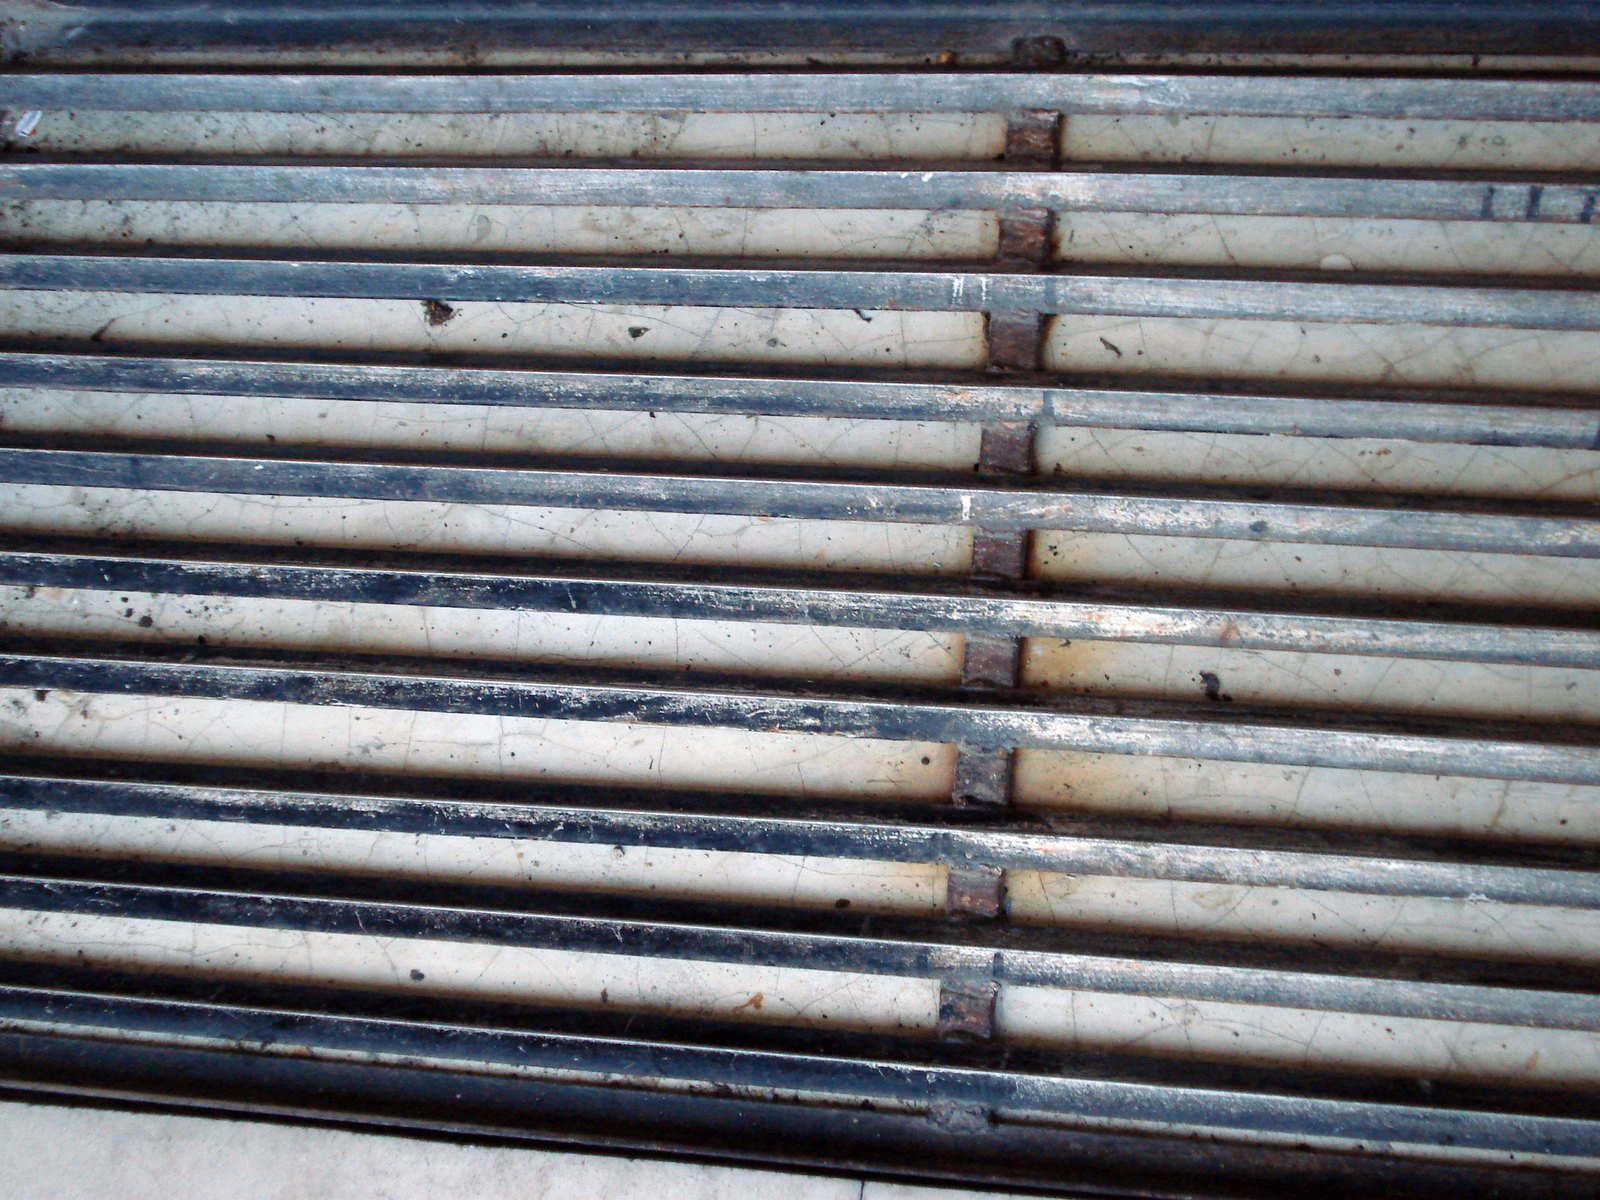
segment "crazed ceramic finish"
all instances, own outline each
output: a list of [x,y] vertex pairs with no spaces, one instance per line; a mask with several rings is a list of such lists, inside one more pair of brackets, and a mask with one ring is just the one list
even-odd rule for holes
[[[6,689],[0,696],[0,748],[543,779],[588,779],[819,795],[935,798],[949,792],[950,747],[793,735]],[[415,302],[0,292],[0,333],[94,338],[108,346],[173,344],[586,356],[609,359],[971,368],[983,365],[983,324],[978,314],[463,303],[440,315]],[[6,588],[0,595],[7,630],[247,645],[340,646],[534,662],[585,661],[845,680],[955,681],[960,638],[916,633]],[[0,936],[12,951],[265,976],[930,1033],[938,997],[929,981],[58,916],[5,914]],[[764,212],[517,207],[221,205],[24,201],[0,209],[0,234],[21,241],[522,253],[646,253],[980,260],[994,252],[994,219],[981,213]],[[971,539],[948,527],[606,513],[501,506],[11,487],[4,494],[6,528],[331,545],[961,573]],[[930,423],[462,408],[398,404],[10,391],[0,395],[6,429],[355,446],[409,446],[815,465],[970,467],[977,430]],[[424,155],[993,159],[1003,130],[997,118],[856,116],[321,117],[46,113],[31,144],[58,151]],[[943,872],[912,866],[722,854],[11,813],[0,820],[4,846],[394,872],[919,912],[943,903]],[[1019,756],[1019,804],[1342,827],[1595,840],[1596,788],[1027,750]],[[1468,1076],[1559,1086],[1600,1081],[1596,1036],[1006,987],[997,1013],[1002,1038],[1390,1073]],[[1058,369],[1584,391],[1600,381],[1600,334],[1071,315],[1053,323],[1048,364]],[[1471,949],[1511,958],[1596,960],[1600,917],[1497,905],[1017,872],[1011,882],[1016,919],[1388,949]],[[1035,642],[1024,682],[1048,690],[1222,699],[1593,720],[1600,700],[1591,672],[1099,642]],[[1592,453],[1075,429],[1045,432],[1039,465],[1072,478],[1232,482],[1593,499],[1599,478]],[[1034,539],[1034,573],[1053,578],[1590,604],[1600,584],[1594,561],[1048,531]],[[1063,220],[1057,254],[1067,262],[1312,268],[1593,274],[1595,232],[1582,227],[1078,215]],[[1597,156],[1593,129],[1348,121],[1073,117],[1063,135],[1068,157],[1084,160],[1587,169]]]

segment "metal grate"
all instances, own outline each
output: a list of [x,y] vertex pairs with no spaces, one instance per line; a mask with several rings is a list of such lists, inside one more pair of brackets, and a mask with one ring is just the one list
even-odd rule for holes
[[[10,139],[0,167],[3,546],[0,684],[8,698],[0,792],[0,1077],[15,1090],[863,1169],[926,1178],[1137,1194],[1600,1192],[1600,889],[1593,814],[1600,784],[1596,343],[1592,221],[1600,180],[1562,158],[1600,125],[1600,86],[1580,70],[1362,66],[1357,74],[1207,63],[1089,72],[1022,45],[1014,65],[785,68],[471,73],[316,63],[226,72],[201,21],[175,65],[167,31],[137,51],[96,27],[0,77]],[[990,119],[989,150],[957,162],[966,127],[910,157],[798,140],[804,152],[623,155],[500,153],[471,131],[489,120],[683,113]],[[547,254],[380,231],[495,208],[831,212],[864,222],[866,252],[627,253]],[[1176,322],[1392,330],[1466,331],[1458,353],[1512,362],[1452,379],[1389,358],[1382,376],[1185,360]],[[1524,272],[1491,247],[1379,264],[1186,260],[1170,247],[1195,217],[1268,239],[1273,222],[1529,236]],[[351,535],[332,527],[366,505],[462,512],[621,513],[613,533]],[[680,308],[812,314],[796,346],[736,329],[749,345],[650,350],[644,338]],[[394,948],[531,953],[554,983],[434,986]],[[1271,124],[1295,161],[1226,149],[1190,162],[1148,130]],[[1486,162],[1410,162],[1429,122],[1462,141],[1487,128],[1556,147]],[[565,651],[449,632],[469,614],[617,633]],[[819,638],[911,631],[814,670],[758,641],[769,624]],[[403,745],[305,751],[339,710],[411,719]],[[1310,929],[1327,895],[1419,908],[1416,930]],[[362,113],[421,125],[411,153],[354,153],[338,128]],[[1076,121],[1128,122],[1146,148],[1107,164],[1070,157]],[[248,223],[315,207],[362,206],[373,224],[330,239]],[[1335,1048],[1264,1022],[1235,1053],[1214,1005],[1328,1022]],[[828,453],[740,452],[765,421],[843,430]],[[1156,221],[1154,252],[1073,249],[1080,221]],[[903,257],[886,253],[896,211],[980,221]],[[678,437],[560,439],[573,418],[682,419]],[[775,780],[759,748],[849,740],[859,753]],[[633,854],[697,854],[702,874],[658,887],[608,870]],[[1398,161],[1344,162],[1328,139],[1363,122],[1406,143]],[[688,624],[757,629],[720,656],[648,649]],[[798,531],[782,549],[705,553],[697,525]],[[502,722],[467,770],[417,731],[437,715],[446,742],[474,719]],[[644,770],[613,740],[563,760],[564,742],[612,725],[663,739]],[[327,340],[239,303],[344,305]],[[209,929],[290,948],[272,969],[200,949]],[[1305,445],[1393,459],[1398,477],[1306,466]],[[394,973],[328,970],[307,946],[360,943]],[[883,365],[826,321],[900,322]],[[368,440],[305,435],[315,414],[369,413]],[[1182,458],[1185,438],[1257,456],[1248,470]],[[610,989],[642,963],[684,969],[664,991]],[[1146,472],[1112,451],[1136,433],[1169,455]],[[551,856],[544,873],[492,867],[496,846]],[[829,555],[823,529],[907,540]],[[1226,915],[1178,919],[1202,887],[1224,888]],[[305,148],[240,150],[278,119]],[[452,336],[481,311],[509,349]],[[1153,365],[1113,341],[1104,318],[1127,318]],[[838,872],[783,896],[797,861]],[[276,759],[245,725],[282,719]],[[371,631],[404,608],[421,639]],[[1082,667],[1051,666],[1075,642],[1097,648]],[[580,332],[538,340],[560,311]],[[1536,269],[1543,230],[1566,240]],[[277,613],[252,637],[238,613]],[[917,335],[959,347],[911,354]]]

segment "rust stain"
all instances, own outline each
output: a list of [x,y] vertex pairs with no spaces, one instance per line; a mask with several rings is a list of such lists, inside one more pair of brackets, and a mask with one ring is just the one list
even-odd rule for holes
[[445,325],[456,316],[456,308],[442,301],[434,299],[429,299],[422,302],[422,306],[427,324],[431,327],[437,327]]

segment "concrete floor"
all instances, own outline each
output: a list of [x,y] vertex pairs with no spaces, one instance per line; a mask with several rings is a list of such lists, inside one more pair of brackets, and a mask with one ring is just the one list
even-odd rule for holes
[[544,1150],[517,1146],[457,1144],[330,1129],[0,1102],[0,1194],[11,1200],[393,1200],[624,1200],[669,1197],[676,1200],[950,1200],[958,1194],[1000,1200],[1002,1193],[960,1191],[690,1163]]

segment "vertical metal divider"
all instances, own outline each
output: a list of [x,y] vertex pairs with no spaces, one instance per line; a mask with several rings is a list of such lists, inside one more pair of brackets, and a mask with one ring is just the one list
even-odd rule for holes
[[[956,806],[995,809],[1012,803],[1015,748],[1005,745],[958,744],[951,797]],[[1047,317],[1039,311],[1000,309],[985,313],[988,369],[993,374],[1041,370]],[[1044,209],[1011,209],[999,212],[996,270],[1009,273],[1044,270],[1053,254],[1054,213]],[[941,982],[937,1031],[943,1037],[985,1041],[993,1036],[997,983],[991,978],[950,978]],[[1019,684],[1024,639],[974,632],[966,635],[960,681],[963,688],[985,691],[1015,689]],[[999,867],[981,863],[951,863],[948,871],[945,909],[950,915],[976,920],[1003,920],[1005,905],[1005,872]],[[1049,170],[1058,164],[1063,116],[1057,111],[1029,110],[1007,114],[1004,157],[1008,166]],[[998,530],[979,526],[973,528],[970,572],[975,579],[1020,580],[1028,574],[1032,533],[1027,530]],[[982,428],[978,469],[980,474],[1029,476],[1035,473],[1035,422],[992,422]]]

